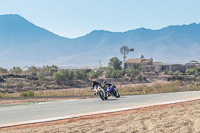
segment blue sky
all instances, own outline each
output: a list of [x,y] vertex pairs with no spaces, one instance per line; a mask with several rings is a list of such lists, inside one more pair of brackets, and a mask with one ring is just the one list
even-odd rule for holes
[[94,30],[106,30],[116,32],[122,32],[142,27],[153,29],[159,29],[171,25],[178,25],[194,23],[200,23],[200,0],[0,0],[0,15],[5,14],[18,14],[22,16],[28,20],[36,25],[46,29],[53,32],[58,35],[66,37],[71,38],[82,36]]

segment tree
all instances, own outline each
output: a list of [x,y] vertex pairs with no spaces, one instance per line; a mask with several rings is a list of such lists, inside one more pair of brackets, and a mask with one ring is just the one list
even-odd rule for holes
[[97,72],[93,71],[90,71],[89,74],[89,78],[92,78],[90,79],[94,78],[98,78],[98,76],[99,76]]
[[76,70],[74,75],[76,79],[87,79],[87,71],[85,70]]
[[97,77],[102,76],[103,72],[100,70],[96,70],[94,71],[90,71],[89,74],[89,78],[92,78],[90,79],[95,78],[99,78]]
[[67,80],[69,76],[69,70],[61,69],[59,71],[54,73],[53,76],[54,79],[59,80]]
[[124,76],[124,70],[122,69],[123,70],[115,69],[112,67],[108,67],[106,70],[106,75],[105,73],[106,78],[120,78]]
[[39,69],[35,66],[30,67],[28,70],[30,73],[36,73],[38,70]]
[[122,69],[121,64],[122,66],[122,61],[121,61],[116,57],[112,57],[114,58],[111,58],[109,62],[108,67],[113,67],[115,69],[121,70]]
[[22,69],[19,67],[13,67],[13,69],[11,69],[11,72],[16,75],[19,74],[23,73],[22,72]]
[[74,78],[74,72],[73,71],[69,71],[69,75],[68,79],[71,80]]
[[140,55],[142,56],[139,58],[144,59],[144,55]]
[[7,73],[7,69],[5,69],[1,67],[0,68],[0,74],[3,74]]
[[50,76],[54,75],[53,74],[53,73],[58,72],[58,68],[54,68],[53,67],[49,68],[49,72],[48,70]]

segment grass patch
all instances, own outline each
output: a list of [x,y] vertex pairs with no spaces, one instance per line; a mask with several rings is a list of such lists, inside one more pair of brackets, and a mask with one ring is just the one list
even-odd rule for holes
[[34,97],[35,95],[34,91],[30,91],[32,90],[28,91],[24,91],[19,94],[21,98],[22,97]]
[[7,93],[1,93],[0,91],[0,98],[9,98],[11,96]]

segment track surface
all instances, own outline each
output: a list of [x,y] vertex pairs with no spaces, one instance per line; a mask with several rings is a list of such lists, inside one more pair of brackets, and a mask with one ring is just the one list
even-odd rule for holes
[[186,99],[195,98],[200,98],[200,91],[195,91],[191,92],[187,92],[169,93],[158,94],[144,95],[126,96],[123,96],[118,99],[111,97],[106,101],[103,101],[99,98],[88,99],[72,100],[67,100],[51,102],[32,103],[32,104],[14,106],[6,107],[0,107],[0,126],[2,125],[21,122],[48,118],[57,117],[67,116],[93,112],[110,110],[115,109],[126,108],[140,106],[155,104],[157,104],[165,102],[172,102]]

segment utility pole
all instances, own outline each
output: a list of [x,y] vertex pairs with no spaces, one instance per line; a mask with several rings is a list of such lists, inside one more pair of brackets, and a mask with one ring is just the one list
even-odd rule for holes
[[101,58],[99,61],[99,68],[101,68],[102,67]]

